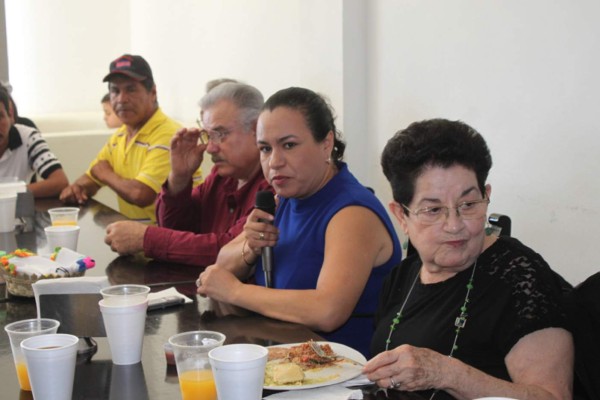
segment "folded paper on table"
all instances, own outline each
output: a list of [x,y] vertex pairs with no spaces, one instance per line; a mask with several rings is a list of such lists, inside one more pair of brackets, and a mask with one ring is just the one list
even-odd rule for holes
[[263,399],[270,400],[298,400],[302,399],[321,400],[352,400],[356,399],[358,400],[363,399],[362,391],[358,389],[355,390],[346,388],[341,385],[332,385],[318,388],[293,391],[280,392],[266,397]]

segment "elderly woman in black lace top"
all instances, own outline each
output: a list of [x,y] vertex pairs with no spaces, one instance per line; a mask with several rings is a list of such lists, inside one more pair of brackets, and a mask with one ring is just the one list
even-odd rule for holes
[[492,162],[488,147],[479,133],[463,123],[437,119],[418,122],[399,132],[387,143],[382,156],[383,171],[391,184],[394,200],[389,206],[417,252],[392,271],[383,288],[371,350],[376,356],[367,363],[363,372],[380,386],[399,390],[420,391],[429,399],[469,399],[497,396],[519,399],[572,399],[573,361],[573,342],[567,327],[562,295],[569,285],[552,271],[542,257],[515,239],[487,234],[485,225],[491,187],[486,181]]

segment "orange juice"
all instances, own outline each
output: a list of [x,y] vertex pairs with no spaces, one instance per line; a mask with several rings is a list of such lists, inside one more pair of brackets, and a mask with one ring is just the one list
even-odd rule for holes
[[211,370],[189,370],[191,371],[186,371],[179,375],[180,386],[183,400],[217,400],[216,388],[212,372]]
[[31,391],[31,386],[29,380],[26,364],[22,362],[16,365],[17,374],[20,386],[22,390]]
[[68,220],[56,220],[52,222],[52,226],[73,226],[77,225],[77,223],[76,221]]

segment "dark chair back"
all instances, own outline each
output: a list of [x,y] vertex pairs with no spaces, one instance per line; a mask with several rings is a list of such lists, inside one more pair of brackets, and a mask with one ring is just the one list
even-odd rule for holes
[[511,218],[506,215],[495,213],[489,214],[488,221],[489,223],[500,228],[500,236],[506,236],[511,237]]
[[571,328],[575,344],[575,377],[574,390],[576,399],[600,399],[600,271],[591,276],[574,288],[571,294],[572,298],[570,314]]

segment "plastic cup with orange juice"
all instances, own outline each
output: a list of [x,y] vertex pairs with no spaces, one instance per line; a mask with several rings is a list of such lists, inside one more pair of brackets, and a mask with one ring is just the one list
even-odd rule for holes
[[31,391],[31,387],[28,376],[25,357],[20,347],[21,342],[28,338],[44,334],[55,334],[61,322],[52,319],[42,318],[40,319],[31,319],[14,322],[5,326],[5,329],[9,336],[14,361],[20,386],[22,390]]
[[58,208],[53,208],[48,210],[49,215],[51,220],[52,226],[72,226],[78,224],[78,220],[79,208],[75,207],[60,207]]
[[217,395],[215,383],[211,367],[208,356],[209,351],[222,345],[225,340],[225,336],[221,333],[212,331],[191,331],[174,335],[168,339],[172,347],[178,374],[181,392],[183,400],[217,400]]
[[180,386],[183,400],[187,400],[204,399],[209,400],[217,399],[216,387],[212,371],[210,370],[190,370],[182,373],[179,377]]
[[27,368],[25,361],[16,364],[16,368],[18,380],[20,385],[21,389],[27,391],[31,391],[31,386],[28,375]]

